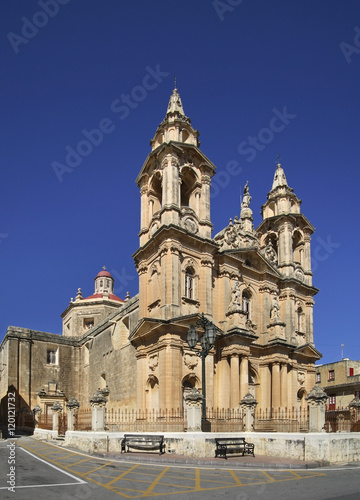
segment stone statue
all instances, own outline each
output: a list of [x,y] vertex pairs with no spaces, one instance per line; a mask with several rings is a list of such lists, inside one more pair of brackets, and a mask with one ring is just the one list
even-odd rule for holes
[[233,284],[232,289],[232,294],[231,301],[229,309],[234,309],[241,308],[241,296],[240,281],[237,281]]
[[277,264],[277,256],[274,248],[273,247],[272,242],[270,239],[265,249],[265,256],[271,263],[276,264]]
[[249,192],[248,181],[247,181],[245,186],[244,188],[243,199],[241,204],[241,208],[248,208],[252,199]]
[[270,320],[272,321],[276,321],[280,320],[280,306],[277,295],[275,295],[272,300],[270,312]]

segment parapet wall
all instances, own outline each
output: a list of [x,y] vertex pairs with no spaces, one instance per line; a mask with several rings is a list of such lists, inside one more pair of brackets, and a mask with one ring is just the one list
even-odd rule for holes
[[[241,437],[245,437],[247,441],[255,444],[255,455],[261,455],[323,463],[338,464],[356,462],[360,462],[360,433],[313,433],[309,434],[297,433],[252,433],[241,433]],[[146,433],[150,434],[165,434],[166,453],[175,453],[191,457],[214,457],[215,437],[234,437],[234,433],[213,433],[194,432],[190,433]],[[120,445],[124,432],[94,432],[66,431],[65,444],[91,454],[95,452],[101,453],[112,452],[120,452]],[[39,433],[35,431],[35,437]]]

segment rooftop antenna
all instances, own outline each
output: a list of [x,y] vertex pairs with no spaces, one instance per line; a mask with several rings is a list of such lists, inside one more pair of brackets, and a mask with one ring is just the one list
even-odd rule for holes
[[343,357],[344,346],[344,343],[341,343],[341,359],[345,359]]

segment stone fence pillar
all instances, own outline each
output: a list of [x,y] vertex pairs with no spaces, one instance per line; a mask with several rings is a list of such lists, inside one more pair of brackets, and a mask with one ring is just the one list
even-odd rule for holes
[[202,408],[201,408],[203,397],[197,389],[193,388],[185,397],[186,406],[187,410],[187,431],[201,431],[202,429],[201,422],[202,424]]
[[90,402],[92,410],[92,431],[105,431],[105,409],[107,401],[106,397],[103,395],[100,389],[90,398]]
[[66,403],[67,411],[67,416],[68,420],[67,421],[67,427],[69,431],[74,431],[75,429],[75,419],[79,409],[80,404],[79,403],[76,399],[75,397],[71,397],[69,401]]
[[319,386],[314,386],[306,398],[309,404],[309,432],[325,432],[324,425],[325,427],[325,404],[328,398],[328,396],[323,389]]
[[56,401],[50,409],[52,410],[53,414],[53,421],[52,430],[54,431],[58,431],[59,429],[59,416],[63,409],[63,408],[59,401]]
[[240,407],[243,411],[244,415],[243,420],[243,428],[242,430],[246,432],[250,432],[254,430],[255,414],[255,410],[258,403],[252,394],[248,393],[240,402]]
[[33,409],[32,411],[34,416],[34,424],[35,428],[38,428],[38,421],[41,415],[42,411],[41,407],[38,405],[36,405]]

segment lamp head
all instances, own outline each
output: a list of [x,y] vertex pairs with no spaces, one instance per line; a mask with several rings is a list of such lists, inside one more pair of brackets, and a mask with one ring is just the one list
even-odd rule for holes
[[193,349],[196,345],[198,341],[198,334],[194,326],[195,325],[191,325],[187,333],[187,342],[190,348]]

